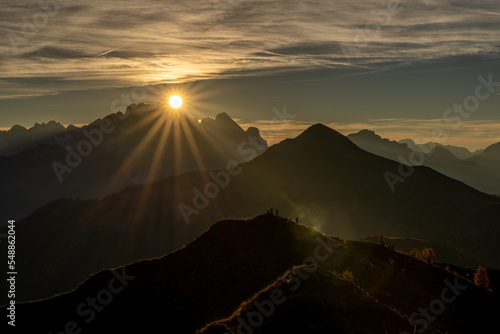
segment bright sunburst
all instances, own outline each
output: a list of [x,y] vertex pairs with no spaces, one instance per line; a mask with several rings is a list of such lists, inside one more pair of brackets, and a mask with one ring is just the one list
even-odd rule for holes
[[177,108],[181,107],[181,106],[183,102],[181,97],[177,95],[174,95],[170,97],[169,102],[170,106],[177,109]]

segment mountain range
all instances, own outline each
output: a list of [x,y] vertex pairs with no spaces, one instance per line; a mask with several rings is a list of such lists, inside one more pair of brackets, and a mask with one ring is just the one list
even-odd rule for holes
[[[4,156],[0,156],[0,182],[2,186],[0,201],[9,211],[2,210],[1,221],[24,218],[34,210],[54,200],[62,198],[100,198],[131,185],[147,183],[161,178],[193,171],[225,168],[228,161],[244,162],[267,150],[267,142],[261,137],[257,128],[249,128],[245,131],[225,113],[219,114],[215,119],[203,118],[201,122],[182,113],[157,105],[130,105],[124,114],[120,112],[95,121],[81,128],[70,126],[66,128],[52,121],[44,125],[38,125],[28,130],[15,126],[9,131],[0,134]],[[14,145],[12,150],[5,149],[6,145]],[[18,153],[5,156],[5,152]]]
[[64,141],[64,137],[72,134],[78,128],[72,125],[65,127],[61,124],[52,120],[47,123],[37,123],[32,127],[28,129],[19,125],[15,125],[10,129],[6,131],[0,131],[0,156],[9,156],[17,154],[28,148],[33,148],[38,146],[41,144],[56,144],[61,141]]
[[103,333],[115,332],[124,333],[157,332],[216,334],[233,333],[414,333],[414,331],[432,333],[485,333],[494,328],[498,310],[498,296],[473,284],[470,279],[432,264],[413,259],[407,255],[369,242],[342,240],[284,218],[265,214],[250,220],[225,220],[217,223],[191,243],[166,256],[142,261],[122,267],[98,272],[72,291],[49,299],[16,305],[18,316],[16,329],[23,332],[52,333],[68,332]]
[[[491,194],[500,194],[500,143],[492,145],[483,150],[472,153],[465,148],[453,146],[446,146],[436,143],[429,143],[421,145],[417,145],[411,140],[403,140],[398,142],[383,138],[372,131],[368,130],[363,130],[357,133],[348,135],[348,138],[361,148],[367,151],[392,160],[409,165],[420,165],[427,166],[445,175],[465,183],[483,192]],[[460,158],[456,156],[462,156],[467,158]]]
[[414,140],[407,138],[408,139],[399,140],[398,143],[406,144],[411,150],[416,151],[425,152],[429,149],[426,148],[438,146],[442,147],[446,149],[455,156],[460,159],[466,159],[471,157],[482,153],[485,149],[479,149],[472,152],[468,149],[464,147],[462,147],[451,145],[445,145],[440,143],[434,142],[430,142],[422,144],[416,144]]
[[278,209],[281,215],[299,218],[300,222],[328,234],[350,239],[383,233],[390,236],[420,237],[432,239],[458,250],[478,263],[495,268],[500,266],[499,246],[500,226],[500,198],[486,194],[424,166],[418,166],[392,191],[386,175],[398,175],[402,168],[400,164],[363,150],[337,131],[317,123],[294,139],[288,139],[271,147],[251,161],[223,170],[192,172],[126,188],[101,199],[64,199],[52,202],[18,223],[17,233],[24,236],[18,241],[19,257],[19,271],[26,273],[18,279],[19,300],[27,301],[50,297],[55,294],[71,290],[90,275],[102,269],[111,268],[170,253],[190,242],[207,230],[211,223],[225,217],[252,217],[271,208]]

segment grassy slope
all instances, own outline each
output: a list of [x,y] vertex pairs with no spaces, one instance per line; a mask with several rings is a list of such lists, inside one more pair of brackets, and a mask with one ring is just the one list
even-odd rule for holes
[[[230,318],[244,303],[270,285],[279,284],[278,278],[314,254],[319,238],[324,241],[338,242],[340,245],[328,259],[320,263],[320,267],[295,295],[288,295],[290,303],[276,311],[276,320],[266,321],[260,330],[267,333],[278,333],[271,328],[278,325],[297,326],[314,326],[336,324],[346,332],[352,327],[360,333],[383,333],[386,328],[400,328],[407,316],[441,295],[444,279],[454,280],[454,275],[438,267],[411,259],[406,255],[366,242],[331,239],[314,230],[281,218],[265,215],[246,221],[223,221],[216,224],[207,232],[185,247],[162,258],[140,262],[124,267],[127,274],[136,276],[122,293],[115,295],[113,300],[88,326],[75,313],[76,306],[106,287],[112,276],[109,271],[100,272],[70,293],[45,301],[18,305],[19,329],[41,332],[60,330],[68,320],[75,320],[85,331],[95,333],[113,332],[133,333],[155,330],[169,330],[178,333],[192,333],[215,321]],[[460,282],[468,286],[467,290],[431,324],[433,332],[474,333],[494,319],[493,314],[499,310],[493,295],[460,278]],[[347,270],[353,273],[354,280],[349,284],[337,276]],[[374,311],[375,327],[369,318],[363,319],[356,315]]]
[[[413,248],[420,250],[426,247],[434,249],[436,255],[433,262],[440,263],[451,263],[464,268],[476,268],[480,263],[464,254],[458,250],[451,247],[440,242],[424,238],[415,238],[393,237],[385,236],[386,244],[389,245],[393,245],[395,250],[398,250],[408,254]],[[377,243],[378,241],[378,236],[363,238],[362,240]]]

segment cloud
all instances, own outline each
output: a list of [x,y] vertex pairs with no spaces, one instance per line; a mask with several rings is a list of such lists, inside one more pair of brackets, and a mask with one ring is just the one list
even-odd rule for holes
[[87,58],[91,55],[85,53],[69,49],[57,47],[50,46],[46,46],[34,51],[23,54],[23,58],[59,58],[68,59],[83,58]]
[[[190,81],[201,78],[213,78],[226,75],[254,75],[263,69],[278,72],[289,69],[336,68],[350,66],[374,71],[384,59],[384,68],[423,59],[445,59],[451,56],[499,53],[500,44],[499,27],[500,3],[496,1],[475,1],[473,5],[460,1],[403,1],[400,11],[390,12],[387,0],[370,0],[359,2],[344,0],[323,2],[291,0],[220,0],[162,1],[146,0],[141,2],[109,0],[66,1],[47,14],[36,0],[9,2],[3,5],[0,17],[0,57],[2,61],[0,78],[46,77],[51,76],[62,78],[60,82],[46,90],[48,95],[53,88],[59,91],[78,89],[73,85],[67,86],[67,81],[78,81],[81,89],[133,86],[141,82],[156,83]],[[0,98],[43,94],[44,88],[28,89],[24,87],[6,89],[0,84]],[[358,49],[351,56],[351,64],[347,63],[340,45]],[[381,22],[380,29],[370,33],[369,25],[375,21]],[[42,4],[54,3],[58,0],[42,0]],[[360,46],[363,33],[369,38]],[[117,67],[128,69],[116,72]]]

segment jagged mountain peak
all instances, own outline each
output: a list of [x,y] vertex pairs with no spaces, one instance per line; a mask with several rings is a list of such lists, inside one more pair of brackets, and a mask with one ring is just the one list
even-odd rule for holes
[[223,123],[232,127],[238,130],[243,130],[227,113],[223,112],[216,115],[215,120],[217,122]]
[[365,129],[363,129],[354,134],[353,135],[363,136],[366,137],[373,137],[380,138],[382,137],[374,132],[376,131]]

